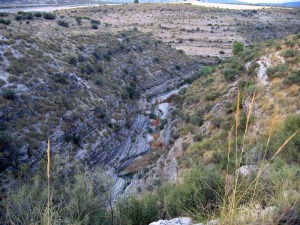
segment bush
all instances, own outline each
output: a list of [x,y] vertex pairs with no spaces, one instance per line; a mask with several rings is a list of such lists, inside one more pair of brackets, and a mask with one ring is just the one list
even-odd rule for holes
[[244,51],[244,45],[241,43],[237,41],[235,41],[233,46],[233,50],[232,50],[234,55],[238,55],[240,53]]
[[45,19],[50,20],[55,20],[56,19],[56,15],[51,13],[44,13],[43,16]]
[[[1,154],[0,161],[0,172],[4,171],[9,164],[13,162],[12,158],[14,154],[12,147],[13,140],[11,134],[5,131],[0,131],[0,156]],[[0,211],[0,215],[1,217],[1,213]]]
[[291,49],[287,49],[289,50],[284,51],[283,55],[285,58],[289,58],[297,56],[299,53],[299,51],[297,50]]
[[0,17],[7,17],[9,14],[5,12],[0,12]]
[[[52,171],[51,181],[50,185],[51,191],[50,218],[51,224],[61,224],[61,221],[68,221],[68,224],[108,224],[109,219],[107,205],[111,197],[110,179],[106,174],[100,171],[90,174],[80,172],[74,168],[72,169],[73,175],[67,174],[67,172],[61,171]],[[29,179],[24,179],[8,193],[6,209],[9,221],[13,224],[46,224],[47,220],[47,205],[48,201],[47,192],[47,181],[45,178],[46,171],[40,170],[39,174]],[[58,157],[55,157],[54,162],[59,161]]]
[[300,69],[298,70],[294,70],[284,79],[283,83],[286,85],[291,85],[295,84],[299,86],[300,86]]
[[136,91],[134,87],[130,86],[126,86],[123,90],[122,93],[122,97],[125,98],[135,99],[139,98],[140,95],[139,92]]
[[42,17],[42,13],[40,12],[35,12],[33,15],[36,17]]
[[267,69],[267,74],[269,78],[279,78],[283,77],[288,70],[288,66],[285,64],[280,64],[274,67],[271,67]]
[[98,20],[91,20],[90,22],[91,24],[95,24],[100,25],[102,23]]
[[18,14],[19,15],[15,15],[15,20],[16,20],[18,21],[23,20],[23,16]]
[[7,19],[0,18],[0,24],[9,25],[11,24],[11,20]]
[[67,21],[63,20],[58,20],[57,22],[59,26],[65,27],[68,28],[69,27],[69,23]]
[[96,24],[91,24],[91,28],[94,29],[98,29],[98,25]]
[[194,134],[193,140],[194,142],[198,142],[202,141],[203,137],[201,134],[196,134],[195,136]]
[[2,94],[3,98],[7,99],[8,100],[14,100],[16,98],[16,94],[15,94],[14,90],[7,88],[2,90]]
[[153,194],[150,194],[146,195],[141,199],[134,197],[129,198],[125,203],[123,203],[122,211],[124,212],[127,223],[125,224],[136,225],[143,225],[150,224],[150,223],[159,219],[161,208],[161,206],[158,200],[159,200],[157,195]]
[[89,63],[85,63],[85,64],[81,66],[81,72],[84,73],[89,74],[89,75],[94,73],[95,72],[95,68]]
[[160,199],[164,200],[166,210],[171,218],[172,218],[184,215],[197,218],[201,217],[205,220],[213,212],[217,211],[222,201],[223,191],[223,187],[224,181],[220,174],[219,170],[213,167],[209,167],[204,169],[199,168],[192,170],[189,174],[185,176],[182,184],[173,185],[165,188],[162,192]]
[[197,113],[192,114],[189,118],[189,123],[192,123],[190,124],[201,126],[203,123],[203,116],[201,112],[199,111],[195,112]]
[[[289,117],[284,121],[284,125],[283,128],[279,130],[275,135],[274,133],[273,141],[270,147],[272,151],[271,155],[273,155],[279,148],[291,135],[295,133],[295,132],[300,130],[300,115],[294,115]],[[299,164],[300,162],[300,154],[299,156],[300,148],[300,133],[298,132],[298,134],[292,139],[289,142],[284,148],[280,154],[287,162]]]
[[186,84],[187,83],[191,83],[197,79],[202,76],[207,76],[213,73],[213,68],[208,66],[203,66],[198,72],[190,77],[185,79]]
[[228,69],[224,69],[223,72],[223,74],[226,80],[231,81],[233,81],[238,74],[239,76],[239,71],[235,69],[229,68]]
[[205,96],[205,100],[208,101],[212,101],[219,97],[221,95],[219,94],[221,93],[217,92],[214,91],[209,93]]
[[72,65],[77,65],[77,58],[73,56],[71,56],[70,58],[69,56],[68,63]]
[[96,76],[95,81],[96,84],[100,86],[103,86],[105,83],[104,79],[102,79],[104,78],[100,76]]

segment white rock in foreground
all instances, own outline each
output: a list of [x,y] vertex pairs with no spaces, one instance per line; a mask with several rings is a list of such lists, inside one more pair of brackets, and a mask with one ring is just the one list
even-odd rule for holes
[[177,218],[170,220],[160,220],[156,222],[154,222],[148,225],[192,225],[192,221],[191,219],[187,217],[182,217],[184,218]]

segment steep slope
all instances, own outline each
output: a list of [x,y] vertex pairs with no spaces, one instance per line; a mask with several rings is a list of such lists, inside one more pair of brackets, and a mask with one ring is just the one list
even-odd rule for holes
[[[151,107],[151,102],[147,102],[151,97],[178,87],[198,69],[199,65],[196,61],[154,39],[149,35],[132,30],[111,34],[100,31],[87,32],[59,26],[56,21],[35,18],[35,32],[25,26],[20,29],[11,24],[9,29],[0,31],[0,41],[1,55],[0,59],[1,83],[0,117],[1,121],[1,172],[11,170],[19,177],[30,167],[35,168],[45,152],[47,139],[50,138],[53,153],[59,152],[71,161],[79,159],[91,167],[98,165],[105,165],[118,171],[126,166],[136,157],[151,150],[147,138],[150,120],[148,111]],[[49,31],[44,31],[45,26],[52,27]]]
[[[175,165],[174,173],[177,178],[173,183],[159,189],[155,196],[145,197],[149,202],[149,198],[157,199],[161,205],[160,211],[167,211],[168,215],[161,219],[170,219],[181,216],[189,216],[196,222],[210,221],[212,218],[217,219],[212,224],[298,224],[300,220],[299,185],[300,160],[299,156],[300,130],[300,69],[300,34],[275,41],[271,41],[256,47],[242,51],[236,55],[217,66],[211,74],[204,75],[187,88],[175,100],[177,108],[173,114],[174,126],[178,128],[173,136],[177,138],[173,147],[170,152],[173,158],[160,162],[166,168]],[[210,73],[211,69],[206,67],[201,70]]]
[[[248,49],[217,67],[216,71],[213,75],[201,78],[190,87],[179,101],[181,108],[181,114],[184,122],[178,130],[180,137],[189,134],[194,135],[194,143],[189,146],[186,153],[190,157],[183,157],[189,161],[198,161],[201,157],[206,164],[211,162],[218,163],[226,162],[226,154],[228,133],[234,125],[234,117],[236,109],[237,95],[237,90],[241,91],[241,120],[239,126],[241,133],[245,129],[246,117],[248,113],[253,94],[256,93],[254,104],[251,116],[250,125],[245,142],[245,149],[251,150],[258,147],[259,143],[268,135],[269,129],[273,120],[272,115],[276,112],[276,130],[280,130],[284,124],[285,119],[294,115],[299,115],[300,102],[299,101],[299,61],[300,57],[299,42],[299,34],[279,41],[272,42],[268,42],[261,48]],[[286,155],[288,161],[291,162],[299,163],[295,148],[294,155]],[[195,127],[194,119],[195,115],[199,117],[199,125]],[[183,164],[190,164],[187,162],[183,162]],[[196,140],[199,135],[199,141]],[[253,159],[248,158],[251,162]]]

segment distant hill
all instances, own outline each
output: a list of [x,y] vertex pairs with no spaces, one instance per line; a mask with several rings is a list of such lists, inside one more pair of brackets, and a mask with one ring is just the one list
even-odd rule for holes
[[206,2],[213,3],[218,3],[233,4],[245,4],[245,2],[233,0],[209,0]]
[[[275,6],[292,7],[300,7],[300,2],[288,2],[279,4],[273,3],[261,3],[258,5],[264,5],[268,6],[267,5]],[[213,3],[217,3],[234,4],[249,4],[243,1],[229,0],[209,0],[206,2]]]
[[279,4],[280,6],[291,7],[300,7],[300,2],[287,2],[289,3],[285,3]]

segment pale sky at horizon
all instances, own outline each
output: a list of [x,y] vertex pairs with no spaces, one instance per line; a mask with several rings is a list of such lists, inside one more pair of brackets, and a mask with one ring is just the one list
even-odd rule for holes
[[292,2],[296,2],[300,0],[242,0],[242,1],[250,3],[281,3]]

